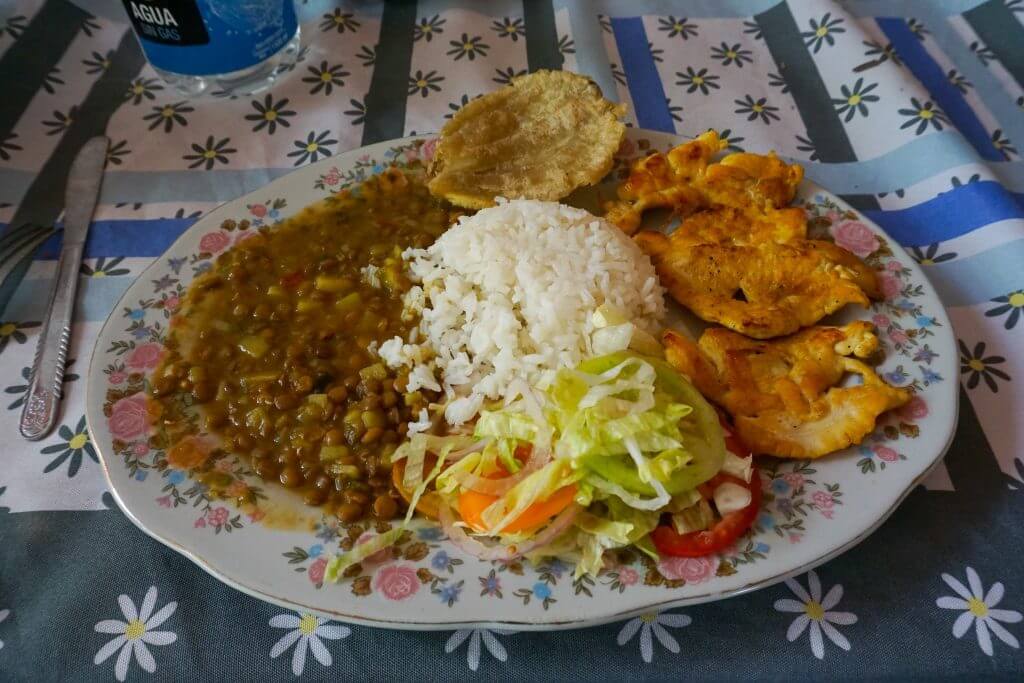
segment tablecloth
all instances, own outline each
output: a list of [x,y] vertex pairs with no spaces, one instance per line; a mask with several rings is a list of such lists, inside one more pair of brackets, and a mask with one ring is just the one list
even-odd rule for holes
[[[1021,559],[1024,488],[1024,131],[1024,2],[1018,0],[812,2],[668,0],[537,0],[298,3],[304,46],[299,63],[266,93],[242,98],[219,92],[193,102],[171,92],[146,64],[117,1],[15,0],[0,5],[0,241],[0,289],[0,680],[32,680],[498,679],[519,680],[922,678],[1018,678],[1024,675],[1024,563]],[[306,163],[370,142],[435,130],[465,101],[538,67],[587,73],[612,98],[629,104],[629,125],[693,135],[714,126],[735,149],[776,150],[883,226],[919,260],[950,312],[961,353],[960,377],[938,377],[921,342],[904,380],[960,382],[960,426],[944,463],[869,540],[811,573],[750,595],[583,630],[545,634],[479,630],[414,633],[342,625],[262,603],[219,583],[181,556],[142,534],[114,506],[85,428],[82,379],[95,336],[125,287],[204,211]],[[60,239],[54,232],[70,161],[84,140],[104,132],[112,139],[103,191],[82,264],[72,352],[59,429],[38,445],[18,439],[16,423]]]

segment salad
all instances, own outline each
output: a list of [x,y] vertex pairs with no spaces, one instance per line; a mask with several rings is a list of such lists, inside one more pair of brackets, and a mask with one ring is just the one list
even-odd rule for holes
[[[576,563],[576,575],[595,574],[605,566],[605,551],[633,547],[655,558],[661,555],[696,557],[724,550],[753,524],[760,501],[759,481],[749,453],[724,430],[718,414],[686,379],[660,359],[627,350],[588,359],[576,368],[560,370],[545,390],[518,383],[502,403],[483,409],[475,423],[460,432],[446,435],[416,434],[393,453],[393,479],[409,506],[407,525],[415,512],[438,520],[452,542],[466,552],[486,560],[562,558]],[[405,526],[381,534],[330,561],[326,577],[334,581],[348,567],[396,542]]]

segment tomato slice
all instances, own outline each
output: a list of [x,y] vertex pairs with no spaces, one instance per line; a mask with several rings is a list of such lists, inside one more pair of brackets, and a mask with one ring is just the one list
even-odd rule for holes
[[[751,503],[745,508],[729,513],[709,529],[680,535],[671,525],[660,525],[651,534],[654,545],[660,554],[679,557],[699,557],[725,550],[748,530],[753,524],[759,511],[762,495],[759,472],[754,467],[749,484],[741,479],[721,472],[697,489],[705,498],[712,499],[714,490],[722,483],[729,482],[745,487],[751,492]],[[753,457],[750,452],[735,435],[731,434],[727,424],[722,424],[727,433],[726,442],[728,450],[741,457]]]
[[751,527],[758,514],[761,500],[761,490],[759,476],[755,468],[750,484],[730,475],[719,474],[708,483],[712,490],[719,484],[728,481],[747,487],[751,491],[752,501],[746,508],[728,514],[709,529],[685,534],[678,534],[671,525],[661,525],[652,532],[652,539],[656,548],[660,554],[680,557],[698,557],[725,550]]

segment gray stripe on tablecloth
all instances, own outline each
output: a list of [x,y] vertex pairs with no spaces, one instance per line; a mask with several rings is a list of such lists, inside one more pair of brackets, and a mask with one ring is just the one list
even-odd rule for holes
[[[305,658],[305,676],[314,681],[365,680],[451,681],[456,680],[678,680],[681,667],[719,679],[750,678],[751,661],[767,662],[759,671],[779,680],[808,681],[885,676],[898,680],[930,680],[943,675],[965,678],[982,670],[992,679],[1019,680],[1022,661],[1017,651],[997,640],[995,657],[985,655],[974,641],[952,639],[948,630],[958,612],[935,609],[935,598],[950,592],[939,576],[946,571],[962,579],[967,565],[978,571],[987,586],[998,580],[1011,587],[1021,586],[1020,563],[1008,561],[1020,539],[1019,494],[992,464],[991,450],[964,391],[960,393],[962,420],[946,462],[957,490],[930,492],[918,486],[890,519],[860,545],[816,570],[826,588],[842,585],[840,609],[859,618],[840,628],[855,649],[847,655],[826,640],[826,659],[812,657],[806,637],[790,645],[782,636],[794,615],[781,614],[772,607],[777,599],[793,597],[783,584],[719,602],[671,610],[691,617],[691,627],[670,631],[682,645],[685,659],[656,644],[651,663],[642,662],[636,635],[621,648],[614,645],[623,623],[565,632],[496,635],[508,655],[498,660],[484,649],[476,673],[467,667],[467,645],[445,655],[451,632],[411,632],[353,626],[349,638],[324,641],[334,658],[330,668]],[[137,606],[151,586],[157,589],[157,608],[176,601],[178,605],[161,628],[177,635],[174,646],[151,648],[157,663],[155,675],[145,676],[133,659],[127,675],[136,680],[214,680],[255,681],[292,679],[290,650],[273,659],[267,654],[285,632],[268,626],[269,619],[287,610],[246,596],[212,578],[181,555],[145,535],[116,510],[4,513],[5,495],[0,495],[2,607],[11,611],[1,627],[3,680],[19,681],[110,680],[116,657],[94,665],[95,653],[115,635],[94,632],[95,622],[119,617],[118,596],[125,593]],[[605,577],[594,589],[593,600],[607,599],[610,580]],[[517,578],[509,572],[497,574],[509,593]],[[780,536],[772,552],[784,552],[787,542]],[[221,634],[217,647],[209,645],[209,633]]]
[[33,222],[45,225],[53,224],[63,208],[63,196],[71,163],[83,144],[92,137],[103,134],[114,111],[125,101],[124,95],[132,79],[137,76],[144,63],[144,59],[134,35],[129,29],[123,35],[111,59],[111,65],[93,85],[85,99],[79,107],[79,114],[63,136],[53,152],[25,193],[11,221],[14,226],[24,222]]
[[21,35],[0,58],[0,83],[4,84],[3,103],[0,107],[0,141],[12,131],[47,76],[63,55],[89,14],[65,0],[48,0],[32,19]]
[[528,67],[531,72],[541,69],[560,70],[564,61],[558,46],[558,38],[553,9],[552,0],[523,0],[523,6]]
[[787,4],[781,3],[765,12],[756,15],[755,19],[761,27],[765,42],[777,67],[787,84],[819,158],[824,162],[847,162],[856,160],[852,145],[838,117],[834,115],[834,106],[818,70],[805,46],[799,30]]
[[365,99],[366,114],[363,126],[362,144],[367,145],[386,140],[402,137],[404,133],[408,82],[411,66],[413,46],[413,33],[417,12],[417,2],[389,2],[384,7],[382,15],[374,69],[369,90]]
[[[417,5],[419,18],[428,18],[453,10],[467,10],[486,16],[495,18],[519,16],[522,8],[521,0],[488,0],[484,2],[477,0],[420,0]],[[482,24],[479,29],[475,29],[478,34],[483,33],[488,24]]]
[[982,41],[998,58],[1006,70],[1010,73],[1020,86],[1024,88],[1024,27],[1014,16],[1013,12],[1000,0],[991,0],[964,13],[964,18]]
[[[755,16],[756,22],[760,25],[765,42],[780,73],[787,84],[820,161],[828,163],[856,162],[856,156],[849,138],[832,103],[829,93],[805,45],[799,29],[787,4],[782,3]],[[864,210],[880,208],[875,198],[866,195],[858,198],[859,208]]]

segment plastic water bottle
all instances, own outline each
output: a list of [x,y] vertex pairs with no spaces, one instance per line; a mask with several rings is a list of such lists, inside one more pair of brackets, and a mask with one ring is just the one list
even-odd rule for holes
[[250,94],[268,87],[280,73],[294,65],[300,46],[300,31],[292,0],[122,0],[142,48],[154,70],[167,82],[185,95],[194,96],[210,91],[217,95]]

